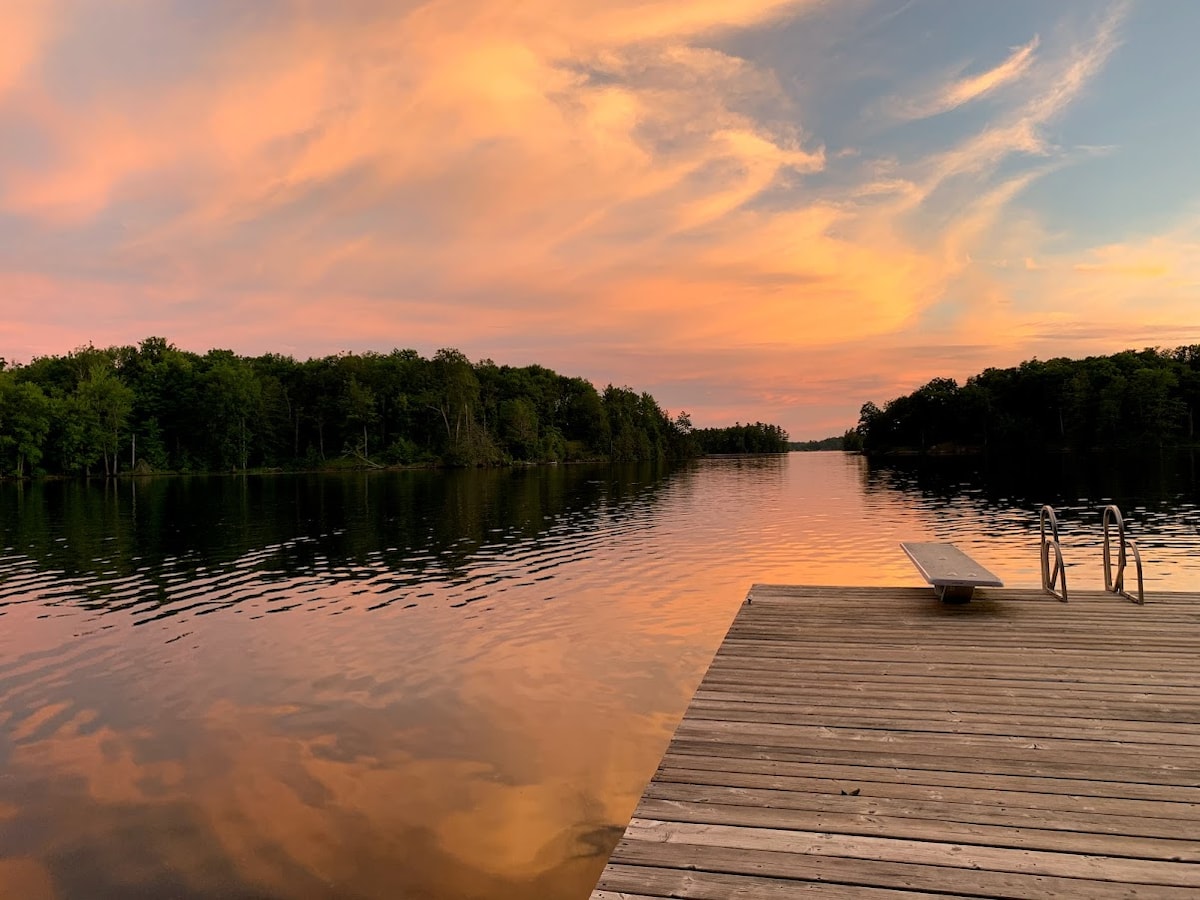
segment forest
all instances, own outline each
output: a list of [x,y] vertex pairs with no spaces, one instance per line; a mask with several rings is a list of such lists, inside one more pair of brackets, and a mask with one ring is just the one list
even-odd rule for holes
[[600,392],[585,378],[564,376],[539,365],[513,367],[488,360],[472,363],[457,349],[441,349],[428,360],[412,349],[337,355],[303,361],[276,354],[247,358],[219,348],[200,354],[180,349],[161,337],[149,337],[135,346],[79,348],[65,355],[40,357],[25,365],[8,366],[0,357],[0,476],[71,475],[114,475],[124,472],[193,472],[313,469],[407,465],[479,466],[586,460],[621,462],[689,459],[704,453],[777,452],[786,449],[787,433],[778,426],[762,423],[695,430],[686,411],[671,417],[650,394],[610,384]]
[[1200,344],[1169,349],[1154,348],[1079,359],[1029,360],[1009,369],[990,368],[969,378],[962,387],[952,378],[935,378],[912,393],[887,402],[882,409],[870,401],[862,407],[858,425],[844,436],[846,449],[860,449],[869,454],[920,454],[1154,448],[1195,442],[1195,414],[1200,403]]
[[694,430],[692,434],[698,445],[701,452],[705,454],[750,454],[781,453],[789,451],[789,437],[787,432],[779,426],[757,422],[744,425],[740,423],[722,428],[706,428]]
[[[846,449],[846,435],[833,436],[822,439],[794,442],[789,442],[789,451],[807,452],[822,451],[840,451]],[[857,436],[851,429],[853,449],[861,449],[861,443],[856,440]]]
[[180,349],[161,337],[150,337],[135,346],[79,348],[63,356],[38,357],[25,365],[0,365],[0,474],[19,477],[38,475],[113,475],[124,472],[178,472],[317,469],[344,466],[434,465],[465,466],[600,459],[618,462],[689,458],[702,452],[686,412],[670,417],[650,394],[610,385],[600,392],[584,378],[563,376],[539,365],[513,367],[486,360],[473,364],[458,350],[442,349],[427,360],[414,350],[340,354],[301,362],[275,353],[249,358],[216,348],[202,355]]

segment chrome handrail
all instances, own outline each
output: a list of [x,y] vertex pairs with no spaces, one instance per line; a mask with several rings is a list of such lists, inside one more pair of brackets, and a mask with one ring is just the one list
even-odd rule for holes
[[[1054,509],[1048,505],[1042,505],[1040,515],[1040,556],[1042,583],[1042,590],[1066,603],[1068,599],[1065,565],[1060,544],[1057,518]],[[1052,569],[1050,563],[1050,552],[1052,548],[1054,552],[1054,564]],[[1051,536],[1047,538],[1047,522],[1049,522]]]
[[[1124,520],[1118,506],[1109,504],[1103,508],[1103,562],[1105,590],[1123,597],[1139,604],[1145,604],[1142,561],[1136,542],[1126,537]],[[1127,563],[1126,545],[1132,550],[1137,578],[1137,597],[1126,591],[1124,585],[1124,575]],[[1113,574],[1110,525],[1115,519],[1118,543],[1117,564],[1115,575]]]

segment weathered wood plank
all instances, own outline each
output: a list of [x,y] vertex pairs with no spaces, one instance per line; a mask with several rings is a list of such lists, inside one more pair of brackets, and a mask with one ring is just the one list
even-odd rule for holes
[[707,753],[692,754],[680,752],[669,746],[662,766],[767,775],[771,777],[805,776],[827,779],[846,790],[871,784],[912,784],[939,790],[962,789],[976,792],[1009,791],[1040,793],[1050,796],[1061,794],[1082,798],[1108,798],[1173,803],[1200,804],[1200,787],[1097,780],[1054,776],[1035,776],[987,771],[976,773],[930,768],[922,769],[891,765],[877,766],[852,758],[850,762],[821,762],[760,759],[755,757],[720,757]]
[[1193,703],[1200,699],[1200,691],[1184,687],[1165,685],[1076,684],[1042,683],[994,678],[898,677],[888,680],[882,675],[827,674],[813,672],[806,676],[792,671],[785,672],[766,670],[755,672],[714,670],[701,682],[704,688],[713,688],[718,685],[778,685],[798,689],[798,695],[822,689],[837,689],[862,692],[877,690],[885,694],[921,692],[972,696],[979,692],[1036,699],[1061,700],[1078,698],[1082,700],[1125,699],[1172,700]]
[[867,746],[856,748],[809,749],[739,742],[735,735],[717,735],[704,733],[682,738],[677,736],[668,747],[672,754],[819,764],[862,765],[872,767],[902,768],[959,774],[1017,775],[1061,779],[1091,780],[1099,783],[1124,784],[1134,779],[1140,784],[1186,787],[1200,783],[1200,768],[1178,769],[1163,765],[1153,768],[1099,766],[1086,761],[1061,762],[1049,755],[1043,760],[1004,757],[988,758],[968,754],[948,741],[945,754],[890,753]]
[[983,753],[1004,758],[1036,759],[1051,751],[1057,759],[1089,762],[1089,754],[1101,754],[1108,765],[1160,768],[1175,768],[1181,758],[1200,776],[1200,749],[1195,742],[1171,741],[1145,742],[1124,737],[1120,740],[1080,735],[1065,737],[1038,737],[940,728],[908,729],[857,727],[840,723],[836,725],[791,722],[779,714],[763,716],[728,712],[722,717],[690,715],[675,733],[680,737],[709,732],[719,741],[727,734],[740,744],[752,737],[755,743],[769,743],[780,747],[839,748],[864,744],[883,745],[890,751],[944,755],[948,737],[953,736],[953,745],[971,755]]
[[[1158,723],[1168,727],[1191,727],[1200,717],[1200,701],[1191,703],[1170,702],[1141,695],[1113,700],[1090,696],[1085,706],[1070,702],[1070,697],[1031,703],[1027,698],[1000,693],[978,695],[973,699],[947,694],[933,694],[914,696],[910,693],[893,691],[886,694],[880,688],[871,700],[886,696],[886,705],[878,708],[880,712],[916,714],[925,711],[961,714],[965,711],[981,714],[1009,715],[1016,711],[1059,719],[1088,719],[1137,725]],[[697,698],[753,697],[764,702],[785,704],[801,708],[827,709],[832,721],[839,721],[840,711],[852,711],[865,714],[876,710],[861,707],[861,690],[800,693],[790,685],[702,686],[696,694]]]
[[[951,792],[957,799],[945,798],[946,792],[922,790],[920,786],[900,785],[901,791],[888,790],[892,785],[872,784],[865,795],[835,794],[839,787],[826,782],[807,791],[793,786],[789,780],[690,770],[660,771],[643,795],[643,800],[665,800],[720,805],[751,806],[763,809],[791,809],[826,813],[900,817],[942,822],[1059,830],[1094,835],[1115,835],[1175,839],[1180,838],[1179,819],[1148,815],[1162,812],[1161,805],[1138,801],[1096,801],[1088,804],[1084,798],[1002,792]],[[1148,856],[1159,856],[1166,845],[1156,844]],[[1197,816],[1195,806],[1187,814]]]
[[1045,702],[1032,705],[1017,698],[998,696],[990,698],[978,697],[966,709],[964,702],[938,696],[912,698],[902,694],[889,698],[886,708],[874,709],[846,703],[854,698],[841,693],[797,696],[794,690],[740,689],[708,689],[702,686],[694,695],[692,708],[745,704],[748,708],[771,707],[801,715],[823,716],[825,721],[879,718],[892,716],[947,717],[952,721],[999,721],[1017,718],[1033,725],[1040,722],[1078,721],[1082,724],[1096,723],[1110,728],[1124,726],[1145,730],[1191,733],[1200,710],[1200,704],[1170,704],[1139,699],[1118,701],[1091,702],[1084,709],[1074,704],[1053,705]]
[[[1047,623],[1047,627],[1061,630],[1060,634],[1031,635],[1020,641],[1020,646],[1047,651],[1057,648],[1068,649],[1106,649],[1119,648],[1157,653],[1186,653],[1189,642],[1178,634],[1162,633],[1138,633],[1133,629],[1125,640],[1116,636],[1122,629],[1122,623],[1115,622],[1108,626],[1113,631],[1112,635],[1097,634],[1090,637],[1073,629],[1066,623]],[[771,625],[740,626],[736,624],[729,633],[741,639],[767,641],[796,641],[813,640],[822,633],[816,623],[806,623],[793,620]],[[875,644],[876,638],[890,633],[892,641],[901,636],[893,625],[889,631],[862,632],[845,640],[846,644],[867,643]],[[966,635],[965,645],[988,642],[987,632],[982,631]],[[1011,635],[997,627],[993,640],[1000,642],[1011,642]],[[1193,623],[1179,623],[1181,629]]]
[[1195,900],[1195,889],[1133,882],[1070,878],[1003,871],[973,870],[957,867],[806,854],[788,851],[754,850],[706,845],[671,844],[622,840],[613,856],[618,865],[687,869],[691,867],[702,871],[759,876],[769,873],[773,877],[856,886],[937,892],[958,897],[1012,898],[1016,900],[1061,900],[1066,897],[1093,900]]
[[[902,863],[1104,881],[1128,881],[1152,885],[1200,888],[1200,865],[1188,862],[1170,862],[1088,854],[1025,850],[1016,851],[1005,847],[986,847],[945,842],[827,832],[717,824],[698,824],[634,818],[626,829],[626,840],[638,843],[716,847],[750,851],[782,851],[795,854]],[[621,844],[613,858],[622,859]]]
[[[759,638],[737,638],[729,637],[720,646],[716,657],[743,655],[756,658],[769,657],[794,658],[799,656],[812,660],[886,661],[892,659],[901,661],[928,654],[928,648],[937,642],[873,642],[869,649],[847,647],[842,644],[826,645],[811,643],[804,645]],[[993,635],[992,640],[976,645],[958,641],[944,645],[938,656],[940,661],[992,662],[1037,668],[1047,660],[1013,658],[1010,651],[1000,646]],[[1056,664],[1073,663],[1089,669],[1096,668],[1097,662],[1095,654],[1089,651],[1054,647],[1047,654]],[[1194,672],[1199,664],[1185,652],[1145,654],[1143,659],[1169,669],[1179,666],[1190,667]],[[1139,668],[1130,661],[1136,657],[1126,654],[1111,662],[1116,670]],[[1156,623],[1154,630],[1161,633],[1161,624]]]
[[[592,900],[614,900],[618,898],[690,898],[696,900],[785,900],[792,897],[815,898],[819,900],[946,900],[945,894],[820,882],[763,877],[729,875],[720,873],[639,866],[613,865],[600,878],[600,890],[592,895]],[[648,892],[644,894],[616,893],[632,888]]]
[[[1066,786],[1046,783],[1042,780],[1014,778],[992,779],[992,786],[953,785],[920,783],[908,776],[930,773],[913,773],[902,770],[880,770],[877,778],[841,778],[837,767],[792,766],[790,771],[781,769],[788,764],[745,763],[746,771],[736,771],[737,761],[690,759],[695,767],[676,766],[668,757],[657,771],[651,786],[681,785],[701,789],[707,785],[766,789],[825,798],[841,804],[848,790],[859,790],[857,795],[867,799],[898,798],[967,804],[976,807],[989,806],[1141,817],[1173,823],[1200,819],[1200,794],[1190,793],[1196,800],[1176,800],[1153,796],[1121,797],[1079,791],[1097,785],[1092,782],[1067,782]],[[842,771],[863,772],[863,767],[842,767]],[[1152,789],[1164,793],[1175,794],[1174,788]],[[1055,786],[1065,791],[1061,794],[1047,792]],[[1031,789],[1045,786],[1045,792]]]
[[[1140,752],[1136,745],[1122,752],[1117,744],[1107,748],[1102,742],[1076,742],[1046,739],[862,730],[828,726],[812,726],[689,719],[680,724],[674,738],[681,746],[702,740],[714,748],[715,755],[740,755],[745,748],[772,753],[819,753],[833,756],[847,753],[880,754],[892,757],[922,757],[956,762],[955,770],[976,771],[956,764],[961,760],[974,760],[985,768],[989,763],[1087,769],[1108,780],[1125,780],[1132,769],[1147,773],[1177,773],[1170,783],[1200,784],[1200,761],[1189,747],[1171,748],[1153,744],[1154,752]],[[929,760],[922,760],[921,768],[929,768]],[[1082,749],[1075,745],[1088,744]]]
[[[756,721],[801,725],[815,723],[827,726],[833,716],[841,727],[910,731],[955,732],[1001,735],[1023,735],[1035,733],[1045,736],[1079,740],[1106,739],[1156,744],[1160,743],[1196,746],[1199,742],[1186,716],[1164,721],[1138,721],[1109,713],[1100,718],[1066,714],[1080,709],[1062,707],[1058,715],[1046,715],[1041,708],[1031,714],[1028,704],[980,709],[955,708],[950,704],[901,707],[865,708],[846,703],[844,697],[825,697],[826,704],[775,702],[775,698],[743,693],[739,699],[714,699],[698,694],[688,709],[688,718],[733,721]],[[1126,709],[1132,711],[1138,707],[1127,704]]]
[[986,673],[995,673],[1002,677],[1040,681],[1061,680],[1063,676],[1089,683],[1111,683],[1126,684],[1146,677],[1172,684],[1200,684],[1200,665],[1185,653],[1141,654],[1129,649],[1108,667],[1092,652],[1090,659],[1069,661],[1056,651],[1043,654],[1040,660],[1029,657],[1013,658],[1011,649],[1004,654],[988,654],[967,649],[959,653],[939,652],[937,662],[928,662],[929,648],[860,655],[858,659],[849,658],[854,651],[843,650],[835,655],[829,648],[800,648],[790,645],[788,653],[753,652],[750,648],[739,648],[739,652],[719,651],[712,662],[732,668],[757,669],[777,668],[782,662],[802,658],[812,671],[849,672],[885,672],[889,674],[944,672],[956,675]]
[[[971,822],[948,818],[921,818],[910,815],[888,815],[880,811],[877,804],[864,812],[817,810],[774,804],[760,792],[755,797],[761,804],[751,806],[746,803],[720,804],[711,802],[644,797],[635,812],[635,818],[674,823],[725,825],[864,837],[875,837],[1045,851],[1200,863],[1200,843],[1178,836],[1150,837],[1094,831],[1086,833],[1069,830],[1064,822],[1043,820],[1040,815],[1035,825],[1027,815],[1024,822],[1016,826]],[[858,797],[848,797],[850,807]]]
[[690,719],[715,719],[727,721],[758,721],[785,724],[819,724],[827,727],[833,715],[840,726],[924,732],[1059,737],[1079,740],[1104,739],[1155,744],[1200,745],[1200,737],[1187,722],[1134,722],[1121,717],[1091,718],[1029,714],[1027,705],[1009,708],[1009,712],[980,712],[930,708],[911,710],[893,709],[876,710],[842,706],[819,706],[791,703],[764,702],[752,695],[744,694],[737,699],[711,699],[698,693],[689,706],[687,714]]

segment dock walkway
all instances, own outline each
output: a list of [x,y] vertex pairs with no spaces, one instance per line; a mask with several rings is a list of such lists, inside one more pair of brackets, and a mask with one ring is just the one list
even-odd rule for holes
[[1142,608],[1106,593],[1073,591],[1067,604],[1033,590],[986,589],[967,605],[942,605],[929,589],[755,586],[732,624],[594,891],[591,900],[658,898],[907,898],[1195,898],[1200,896],[1200,595],[1154,593]]

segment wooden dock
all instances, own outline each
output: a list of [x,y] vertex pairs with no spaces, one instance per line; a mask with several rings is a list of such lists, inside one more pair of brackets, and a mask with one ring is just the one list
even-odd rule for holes
[[943,898],[1200,898],[1200,595],[1154,593],[1142,608],[1103,592],[1073,591],[1065,604],[1034,590],[986,589],[967,605],[941,605],[928,588],[755,587],[742,605],[592,895],[592,900],[656,898]]

